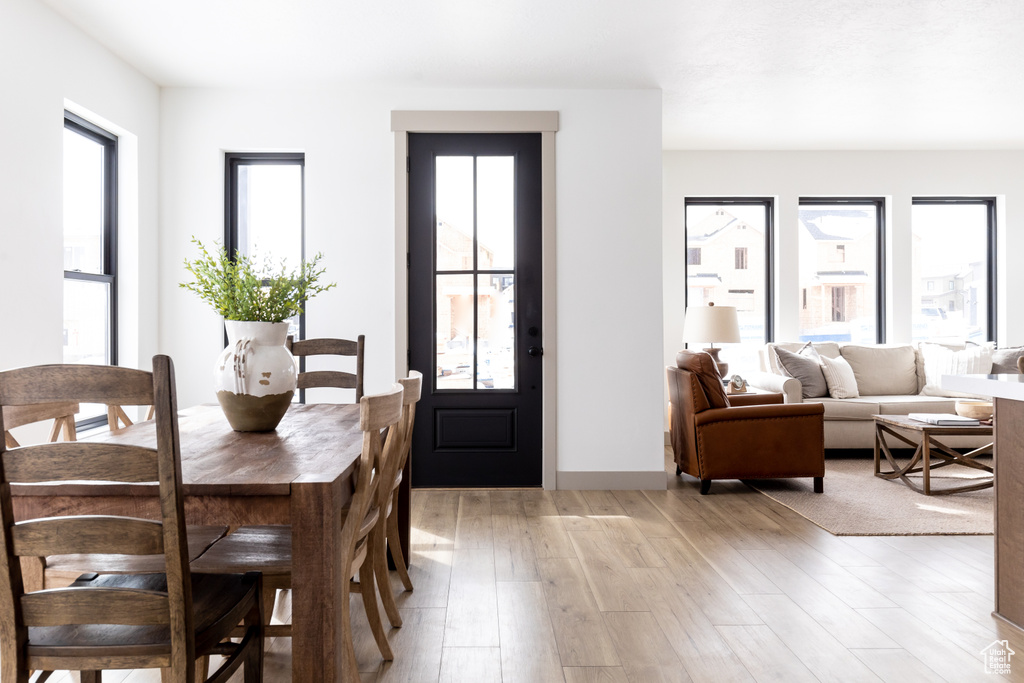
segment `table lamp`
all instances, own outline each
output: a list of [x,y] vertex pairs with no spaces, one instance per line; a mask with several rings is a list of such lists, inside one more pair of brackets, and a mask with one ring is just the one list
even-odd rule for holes
[[714,347],[714,343],[737,343],[741,341],[736,308],[729,306],[716,306],[713,302],[705,306],[691,306],[687,308],[684,323],[683,342],[689,344],[705,342],[710,344],[710,348],[702,349],[714,359],[723,380],[728,374],[728,364],[719,360],[718,355],[720,349]]

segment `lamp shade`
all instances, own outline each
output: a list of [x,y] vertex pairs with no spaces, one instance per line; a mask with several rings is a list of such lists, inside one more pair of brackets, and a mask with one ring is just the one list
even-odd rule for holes
[[717,306],[713,304],[707,306],[691,306],[686,309],[683,337],[683,343],[739,343],[741,339],[736,308],[729,306]]

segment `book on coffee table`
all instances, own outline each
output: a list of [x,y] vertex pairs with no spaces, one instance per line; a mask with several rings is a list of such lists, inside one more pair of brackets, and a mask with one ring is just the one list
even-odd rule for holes
[[914,420],[940,426],[980,426],[980,421],[976,419],[964,417],[954,414],[924,413],[909,413],[908,417]]

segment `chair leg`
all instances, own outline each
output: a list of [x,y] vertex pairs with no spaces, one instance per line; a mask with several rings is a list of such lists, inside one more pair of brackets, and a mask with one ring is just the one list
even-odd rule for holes
[[80,671],[80,679],[81,683],[102,683],[102,671]]
[[359,586],[367,619],[383,659],[387,661],[392,661],[394,657],[387,639],[381,619],[377,604],[376,591],[374,587],[375,578],[374,569],[368,556],[359,570]]
[[707,495],[709,492],[712,480],[708,479],[700,479],[700,495]]
[[[260,589],[261,594],[260,598],[244,619],[244,623],[247,629],[255,628],[258,635],[250,644],[250,648],[243,661],[244,677],[244,683],[262,683],[263,679],[264,657],[264,639],[265,635],[264,624],[269,622],[269,616],[273,603],[268,607],[264,599],[268,591],[262,584],[262,579]],[[276,593],[276,589],[272,589],[269,592]]]
[[681,475],[682,472],[682,468],[678,465],[676,465],[676,470],[675,474],[677,477]]
[[[389,573],[387,564],[386,519],[380,518],[371,535],[372,567],[376,582],[380,587],[381,597],[390,625],[397,628],[403,624],[390,584]],[[366,563],[370,562],[371,558],[367,557]]]
[[815,493],[823,493],[823,477],[813,477],[813,489]]
[[[392,511],[387,520],[387,545],[391,552],[397,571],[406,591],[412,591],[413,587],[404,556],[401,549],[400,534],[398,523],[398,515],[397,492],[394,493]],[[389,588],[389,584],[380,586],[381,591]]]

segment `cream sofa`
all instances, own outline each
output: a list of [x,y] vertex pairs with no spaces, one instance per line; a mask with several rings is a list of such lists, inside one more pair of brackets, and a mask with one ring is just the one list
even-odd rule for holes
[[[874,447],[874,424],[872,416],[878,414],[892,414],[903,415],[914,412],[954,413],[957,399],[955,395],[933,395],[942,391],[933,383],[926,385],[924,362],[920,345],[869,345],[829,342],[814,343],[813,347],[822,356],[830,358],[842,357],[852,366],[861,397],[840,399],[828,397],[804,398],[801,381],[784,373],[774,347],[798,353],[805,342],[768,343],[760,352],[761,371],[746,378],[751,385],[760,389],[782,393],[786,403],[817,402],[824,404],[824,432],[826,449],[864,449]],[[981,446],[992,439],[975,437],[949,437],[947,445],[957,448]],[[951,349],[963,349],[965,345],[942,345]]]

